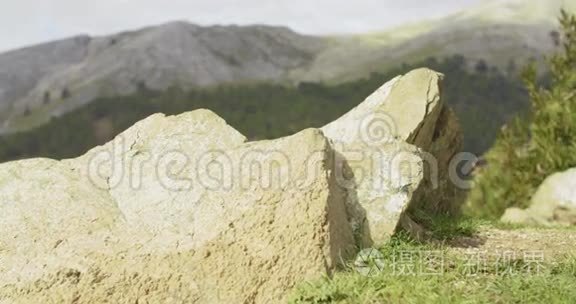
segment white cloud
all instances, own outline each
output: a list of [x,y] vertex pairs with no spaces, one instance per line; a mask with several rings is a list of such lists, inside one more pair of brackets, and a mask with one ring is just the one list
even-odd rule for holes
[[357,0],[349,1],[327,0],[100,0],[96,1],[80,0],[0,0],[0,51],[21,46],[84,33],[95,35],[109,33],[176,20],[184,20],[201,24],[268,24],[288,26],[300,32],[314,34],[361,32],[379,30],[404,23],[439,17],[464,8],[482,0],[440,0],[434,1],[412,0]]

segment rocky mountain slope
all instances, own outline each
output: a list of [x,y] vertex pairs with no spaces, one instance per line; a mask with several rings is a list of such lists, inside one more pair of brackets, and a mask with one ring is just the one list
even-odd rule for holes
[[286,28],[262,26],[224,26],[202,27],[183,22],[177,22],[104,37],[81,36],[0,54],[0,134],[29,129],[100,97],[124,95],[143,89],[162,90],[173,86],[188,87],[260,82],[265,81],[285,82],[314,81],[341,82],[364,77],[372,72],[385,70],[403,63],[415,62],[430,56],[464,55],[473,62],[482,59],[503,68],[507,67],[513,59],[517,65],[532,57],[538,59],[555,49],[550,33],[556,29],[556,18],[561,7],[576,12],[576,0],[539,1],[535,0],[492,0],[472,9],[438,20],[414,24],[380,33],[324,37],[314,37],[297,34]]

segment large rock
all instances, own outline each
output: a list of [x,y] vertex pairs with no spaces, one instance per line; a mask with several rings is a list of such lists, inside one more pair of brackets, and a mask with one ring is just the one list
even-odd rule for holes
[[349,217],[357,237],[365,247],[374,242],[383,243],[395,232],[401,218],[409,208],[417,208],[432,212],[444,212],[455,211],[455,188],[448,178],[449,163],[461,147],[461,133],[454,115],[442,102],[440,91],[442,75],[427,69],[420,69],[398,77],[385,84],[358,106],[337,120],[322,128],[327,137],[331,139],[336,150],[341,157],[338,170],[341,174],[341,185],[346,189]]
[[504,222],[517,224],[554,225],[576,225],[576,168],[563,172],[554,174],[547,178],[538,189],[532,198],[530,207],[524,210],[517,208],[510,208],[506,211],[501,220]]
[[458,124],[440,98],[440,74],[422,68],[397,78],[386,84],[355,109],[322,129],[309,129],[281,139],[248,143],[244,137],[211,111],[200,110],[176,116],[154,115],[138,123],[105,145],[95,148],[79,158],[60,161],[41,159],[24,160],[0,165],[0,299],[22,303],[54,302],[95,303],[277,303],[286,300],[286,293],[298,282],[330,274],[360,246],[386,242],[400,223],[416,226],[406,212],[411,208],[439,212],[454,210],[452,185],[448,180],[448,165],[461,144]]
[[96,148],[80,158],[60,162],[49,160],[27,160],[0,165],[0,242],[0,299],[22,303],[104,303],[279,303],[284,301],[288,290],[298,282],[331,274],[341,260],[353,253],[354,241],[347,219],[342,190],[337,186],[334,165],[334,152],[321,131],[312,129],[279,140],[245,143],[245,138],[216,115],[205,109],[173,117],[155,115],[138,123],[107,145]]

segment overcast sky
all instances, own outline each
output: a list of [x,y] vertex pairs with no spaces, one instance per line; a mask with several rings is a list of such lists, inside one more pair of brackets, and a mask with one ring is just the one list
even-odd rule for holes
[[119,31],[176,20],[185,20],[200,24],[262,24],[285,25],[299,32],[313,34],[340,33],[353,33],[384,29],[409,22],[440,17],[478,3],[483,0],[354,0],[350,1],[330,0],[0,0],[0,51],[84,33],[95,35],[113,33]]

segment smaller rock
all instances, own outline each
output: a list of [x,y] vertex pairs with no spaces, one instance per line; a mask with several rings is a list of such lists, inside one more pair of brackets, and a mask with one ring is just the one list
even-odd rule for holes
[[[360,246],[365,247],[386,243],[402,224],[401,219],[408,216],[407,209],[420,210],[427,213],[445,213],[457,209],[454,184],[449,181],[449,163],[461,147],[461,133],[456,117],[444,103],[441,97],[441,90],[443,75],[428,69],[417,69],[387,82],[355,108],[322,128],[325,136],[329,138],[340,159],[338,171],[341,178],[340,186],[346,191],[346,204],[350,223]],[[412,221],[406,217],[405,222]]]
[[501,220],[508,223],[517,223],[547,225],[576,225],[576,168],[562,172],[553,174],[544,181],[532,198],[530,208],[523,210],[516,208],[511,208],[507,210]]
[[530,220],[528,215],[526,211],[522,209],[513,207],[515,208],[508,208],[505,212],[501,219],[502,222],[513,224],[517,224],[528,223]]

